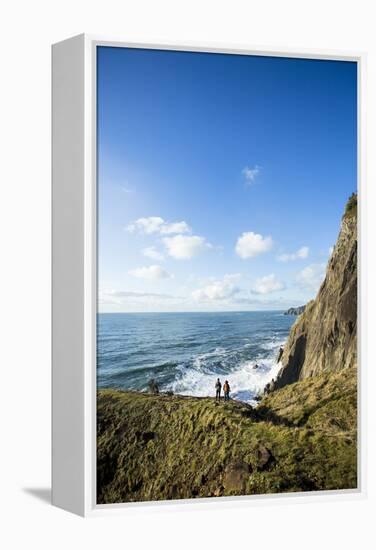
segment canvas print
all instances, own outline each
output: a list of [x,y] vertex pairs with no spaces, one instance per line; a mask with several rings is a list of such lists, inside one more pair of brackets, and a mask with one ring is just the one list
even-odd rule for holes
[[101,46],[97,48],[97,160],[98,244],[97,385],[97,504],[353,489],[357,487],[357,63],[346,61],[159,50]]

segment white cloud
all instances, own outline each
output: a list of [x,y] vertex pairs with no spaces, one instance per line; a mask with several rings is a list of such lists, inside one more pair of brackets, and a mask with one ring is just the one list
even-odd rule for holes
[[163,300],[177,299],[178,297],[172,295],[166,294],[155,293],[132,291],[125,291],[107,290],[103,290],[99,295],[101,300],[104,301],[109,298],[121,300],[131,298],[137,299],[152,298],[164,299]]
[[126,228],[126,230],[131,233],[138,231],[142,233],[150,234],[155,233],[160,231],[160,227],[162,226],[164,222],[163,218],[154,216],[152,217],[144,218],[140,218],[130,224]]
[[129,274],[135,277],[144,279],[149,280],[157,280],[169,278],[172,278],[172,275],[165,270],[159,265],[152,265],[150,266],[137,268],[133,270],[128,271]]
[[184,233],[189,233],[191,229],[188,224],[184,221],[168,223],[163,218],[156,216],[152,216],[150,217],[146,217],[140,218],[128,225],[126,228],[127,232],[133,233],[137,231],[141,233],[148,234],[153,234],[157,233],[162,235]]
[[254,285],[250,291],[255,294],[260,294],[264,295],[284,289],[285,287],[284,283],[283,283],[276,278],[275,274],[271,274],[257,279]]
[[233,283],[239,277],[238,273],[233,275],[226,275],[222,280],[218,280],[214,281],[203,287],[192,292],[192,297],[195,301],[200,302],[209,302],[222,301],[227,300],[231,298],[241,290]]
[[153,246],[144,248],[142,252],[144,256],[155,260],[158,261],[162,261],[164,260],[164,256]]
[[329,252],[329,256],[332,256],[334,250],[334,246],[330,246],[328,252]]
[[298,273],[296,277],[298,283],[305,289],[313,291],[317,291],[325,276],[326,264],[322,263],[320,264],[312,264],[308,266]]
[[134,191],[134,190],[124,185],[120,187],[122,188],[121,189],[124,193],[129,194],[133,193]]
[[212,247],[212,245],[206,241],[205,237],[195,236],[191,236],[178,235],[171,237],[166,237],[162,240],[165,246],[168,254],[175,259],[190,259],[195,256]]
[[248,185],[251,185],[255,180],[259,174],[260,172],[260,167],[256,165],[252,168],[247,166],[243,168],[242,173]]
[[272,248],[273,244],[272,238],[269,236],[264,238],[262,235],[251,232],[245,232],[238,238],[235,249],[237,254],[243,259],[251,258],[257,255],[268,251]]
[[180,221],[182,222],[165,223],[162,225],[160,233],[165,235],[168,234],[188,233],[192,232],[190,226],[184,221]]
[[278,256],[277,258],[279,261],[286,262],[293,261],[299,259],[304,259],[308,257],[309,253],[309,247],[305,246],[303,246],[298,250],[294,253],[288,254],[283,254]]

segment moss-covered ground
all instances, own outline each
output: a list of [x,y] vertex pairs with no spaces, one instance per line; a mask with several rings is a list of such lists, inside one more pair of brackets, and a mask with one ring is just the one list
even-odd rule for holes
[[356,372],[349,369],[335,374],[326,374],[289,385],[265,397],[257,408],[235,401],[217,403],[211,398],[158,395],[110,390],[99,390],[97,404],[97,503],[107,503],[249,494],[356,488],[357,483],[356,418],[357,393]]

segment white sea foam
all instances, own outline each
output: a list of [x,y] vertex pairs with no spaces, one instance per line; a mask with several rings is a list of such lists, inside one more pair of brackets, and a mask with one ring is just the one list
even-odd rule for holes
[[[241,362],[225,374],[214,372],[206,362],[209,359],[215,357],[224,357],[231,352],[222,349],[218,349],[213,352],[200,355],[195,358],[192,368],[183,366],[178,367],[180,371],[179,376],[171,383],[167,389],[179,394],[202,397],[207,396],[213,396],[215,393],[215,383],[218,376],[221,379],[222,385],[227,378],[231,388],[231,398],[254,404],[256,403],[255,397],[263,392],[265,385],[277,376],[279,370],[281,365],[276,363],[276,356],[280,345],[283,345],[284,341],[280,340],[275,340],[262,346],[269,351],[265,352],[265,357],[258,357],[254,360]],[[258,368],[254,368],[257,362]]]

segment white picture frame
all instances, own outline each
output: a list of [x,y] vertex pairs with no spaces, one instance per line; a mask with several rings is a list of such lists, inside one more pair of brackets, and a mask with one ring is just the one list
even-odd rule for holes
[[[52,46],[52,235],[53,241],[52,264],[52,475],[52,501],[54,505],[82,516],[116,513],[138,506],[221,507],[225,501],[237,506],[266,504],[271,500],[283,503],[305,499],[311,501],[365,498],[366,492],[366,464],[365,399],[366,367],[363,360],[366,345],[363,327],[366,314],[365,294],[367,286],[365,278],[365,205],[366,197],[365,166],[365,85],[366,57],[364,53],[349,53],[314,50],[276,50],[246,46],[241,48],[220,44],[134,44],[112,39],[82,34]],[[359,321],[358,352],[359,361],[358,388],[358,486],[356,490],[248,496],[146,503],[131,503],[104,505],[96,505],[96,324],[97,304],[96,257],[97,227],[96,182],[96,50],[97,46],[127,47],[251,55],[355,61],[358,67],[358,188],[360,208],[359,221],[359,284],[358,317]]]

